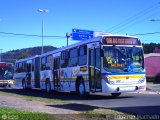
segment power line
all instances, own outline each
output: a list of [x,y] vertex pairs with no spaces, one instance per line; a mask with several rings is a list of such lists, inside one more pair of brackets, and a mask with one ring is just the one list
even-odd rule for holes
[[153,11],[153,9],[157,8],[157,6],[158,8],[160,3],[157,4],[157,3],[153,5],[148,8],[143,10],[136,14],[132,16],[118,24],[110,28],[112,30],[109,30],[110,32],[115,31],[115,30],[121,28],[119,27],[123,27],[127,25],[128,24],[133,23],[131,22],[135,21],[143,16],[147,14],[151,11]]
[[128,28],[129,26],[129,28],[133,27],[137,24],[138,24],[143,21],[145,20],[149,20],[147,19],[149,18],[156,14],[159,14],[160,11],[157,12],[152,14],[151,15],[146,17],[142,19],[138,19],[140,20],[130,22],[128,25],[124,26],[117,31],[118,32],[122,31]]
[[134,34],[133,36],[146,35],[156,34],[160,34],[160,32],[152,32],[150,33],[146,33],[138,34]]
[[[41,35],[25,34],[18,33],[4,32],[0,32],[0,34],[10,35],[19,36],[32,37],[42,37]],[[66,36],[42,36],[48,38],[66,38]]]

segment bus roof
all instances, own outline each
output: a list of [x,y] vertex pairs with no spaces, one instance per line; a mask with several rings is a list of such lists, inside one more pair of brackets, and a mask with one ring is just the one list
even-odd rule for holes
[[110,34],[106,35],[103,35],[103,37],[123,37],[136,38],[138,39],[139,38],[135,36],[131,36],[126,34],[127,35],[119,34]]
[[41,54],[41,57],[51,54],[55,53],[68,49],[70,49],[77,46],[83,45],[89,43],[95,42],[98,41],[96,42],[101,41],[102,37],[103,36],[97,36],[99,37],[90,38],[92,39],[85,40],[81,42],[76,43],[71,45],[60,48],[57,49],[43,54],[42,56]]
[[83,45],[94,42],[98,42],[103,41],[101,40],[105,37],[124,37],[133,38],[137,38],[138,40],[138,37],[126,35],[116,34],[108,34],[99,36],[89,39],[85,40],[81,42],[76,43],[71,45],[60,48],[59,48],[55,50],[50,51],[41,55],[37,55],[30,57],[21,59],[16,61],[17,62],[15,63],[20,62],[26,61],[34,59],[38,57],[41,57],[57,53],[63,51],[67,49],[70,49],[78,46]]
[[85,40],[81,42],[76,43],[71,45],[60,48],[57,49],[43,54],[39,56],[41,56],[41,57],[55,53],[57,53],[64,50],[72,48],[78,46],[83,45],[88,43],[97,42],[101,41],[103,38],[104,37],[124,37],[133,38],[137,38],[138,40],[138,37],[126,35],[114,34],[107,34],[109,35],[104,35],[95,37],[87,40]]
[[33,59],[39,57],[41,55],[36,55],[34,56],[25,58],[15,61],[17,62],[21,62]]

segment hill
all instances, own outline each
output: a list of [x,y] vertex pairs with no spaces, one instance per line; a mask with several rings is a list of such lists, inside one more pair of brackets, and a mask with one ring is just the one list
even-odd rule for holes
[[[3,53],[2,53],[1,57],[1,61],[9,62],[13,62],[18,59],[24,58],[32,56],[39,55],[41,54],[41,46],[37,46],[39,47],[28,48],[15,50],[10,51]],[[56,47],[50,46],[44,46],[43,49],[44,49],[44,53],[57,49]]]

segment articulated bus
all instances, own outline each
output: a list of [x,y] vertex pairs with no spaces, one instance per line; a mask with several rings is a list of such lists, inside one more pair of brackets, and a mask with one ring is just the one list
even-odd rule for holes
[[[15,76],[19,78],[20,85],[24,88],[38,88],[44,89],[48,92],[52,90],[61,91],[73,92],[77,92],[81,96],[90,93],[94,93],[99,92],[107,94],[111,94],[113,96],[119,96],[121,93],[126,92],[142,91],[146,90],[146,81],[144,63],[143,48],[140,39],[136,37],[125,35],[103,35],[105,36],[100,36],[65,47],[52,51],[45,53],[41,55],[16,61],[16,72]],[[23,72],[26,74],[21,77],[21,75]],[[22,68],[26,70],[17,70]],[[34,76],[37,74],[37,77]]]
[[13,83],[13,63],[4,62],[0,62],[0,86],[3,87],[9,86],[10,87]]

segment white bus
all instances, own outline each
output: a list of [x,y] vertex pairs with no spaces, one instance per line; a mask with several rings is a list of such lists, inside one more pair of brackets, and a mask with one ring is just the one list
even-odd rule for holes
[[[40,86],[38,86],[42,89],[46,89],[46,91],[56,90],[60,91],[77,92],[81,96],[90,93],[94,93],[99,92],[113,95],[114,96],[119,96],[123,92],[130,92],[146,90],[146,81],[144,65],[144,61],[143,50],[142,45],[140,40],[136,37],[125,35],[107,35],[103,36],[97,37],[84,41],[62,48],[40,55],[38,58],[40,58],[39,64],[40,68],[39,70]],[[17,64],[21,63],[21,59],[15,63]],[[36,69],[36,61],[34,66]],[[31,87],[34,88],[35,84]]]
[[0,87],[4,87],[9,86],[10,87],[13,83],[13,63],[5,62],[0,62]]

